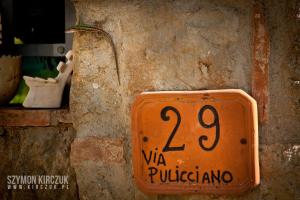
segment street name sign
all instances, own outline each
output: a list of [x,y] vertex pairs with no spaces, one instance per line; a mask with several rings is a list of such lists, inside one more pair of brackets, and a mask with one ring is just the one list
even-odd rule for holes
[[223,90],[183,91],[144,92],[137,97],[132,108],[132,130],[133,160],[134,178],[139,188],[146,193],[159,194],[180,194],[191,193],[214,194],[240,194],[258,185],[260,180],[259,174],[257,105],[255,100],[242,90],[236,89]]

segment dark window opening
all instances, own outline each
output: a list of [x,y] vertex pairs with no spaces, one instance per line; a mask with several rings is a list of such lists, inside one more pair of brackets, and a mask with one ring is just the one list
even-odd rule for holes
[[14,37],[18,38],[25,44],[42,44],[65,43],[65,32],[64,34],[65,26],[65,9],[64,1],[60,0],[49,0],[45,1],[37,0],[13,0],[13,21]]

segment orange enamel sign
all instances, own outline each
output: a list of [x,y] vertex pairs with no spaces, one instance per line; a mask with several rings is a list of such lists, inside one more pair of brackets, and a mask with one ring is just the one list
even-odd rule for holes
[[149,92],[143,93],[137,97],[132,109],[132,132],[134,177],[139,188],[146,193],[163,194],[201,193],[218,194],[239,194],[259,184],[258,143],[257,106],[255,100],[241,90],[234,89],[230,90],[215,90],[183,92]]

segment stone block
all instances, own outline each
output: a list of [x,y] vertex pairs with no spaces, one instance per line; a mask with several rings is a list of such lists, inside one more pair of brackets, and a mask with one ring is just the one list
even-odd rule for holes
[[103,163],[125,163],[124,156],[123,145],[123,141],[120,139],[101,138],[97,137],[86,137],[82,138],[76,138],[74,142],[72,144],[71,159],[72,165],[80,165],[80,163],[88,161],[91,161]]
[[103,138],[95,137],[86,137],[84,138],[77,138],[72,145],[71,162],[75,168],[78,187],[79,185],[79,195],[80,199],[90,200],[95,199],[131,199],[132,194],[131,187],[132,182],[127,169],[123,151],[124,145],[122,139]]

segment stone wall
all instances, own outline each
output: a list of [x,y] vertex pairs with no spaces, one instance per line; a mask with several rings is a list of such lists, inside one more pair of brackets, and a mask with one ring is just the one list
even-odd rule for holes
[[261,175],[263,179],[260,187],[262,199],[300,199],[300,193],[299,189],[300,181],[300,111],[300,87],[295,84],[294,80],[300,80],[300,19],[296,17],[299,14],[300,2],[295,0],[288,1],[282,0],[266,0],[265,3],[267,19],[268,19],[268,27],[270,34],[270,59],[269,86],[270,101],[269,112],[269,120],[267,130],[260,133],[261,163]]
[[[80,199],[193,199],[199,196],[148,196],[139,191],[133,182],[130,122],[130,109],[136,95],[144,91],[171,90],[189,90],[237,88],[250,92],[251,88],[251,13],[252,4],[248,1],[216,1],[207,0],[203,1],[75,1],[78,19],[85,23],[102,25],[103,29],[110,33],[115,43],[119,59],[121,84],[119,86],[112,49],[106,39],[94,33],[75,33],[73,48],[76,66],[73,75],[71,93],[71,111],[73,118],[73,125],[77,132],[77,137],[72,145],[71,164],[75,168]],[[256,192],[248,195],[252,196],[260,194]],[[201,196],[208,199],[210,196]]]
[[[0,133],[0,189],[1,199],[80,199],[84,200],[103,199],[155,199],[159,200],[176,199],[242,199],[263,200],[283,199],[288,200],[299,199],[300,171],[299,154],[300,144],[300,90],[295,81],[300,79],[299,19],[296,18],[300,5],[298,0],[264,0],[266,19],[270,37],[269,82],[269,92],[268,120],[264,125],[260,125],[259,140],[261,179],[261,185],[241,196],[220,197],[213,195],[146,195],[139,191],[133,182],[130,121],[130,109],[136,95],[144,91],[171,90],[189,90],[239,88],[251,94],[251,81],[253,38],[252,10],[253,2],[246,0],[224,0],[156,1],[139,0],[133,1],[75,0],[77,18],[84,23],[102,25],[103,29],[110,33],[115,43],[119,60],[120,74],[120,85],[118,81],[112,48],[106,39],[94,33],[75,33],[73,46],[75,62],[70,98],[70,111],[72,115],[73,126],[59,123],[52,126],[40,127],[4,127],[4,132]],[[45,191],[31,191],[14,192],[6,190],[6,175],[19,173],[30,174],[67,174],[70,178],[70,190],[61,192]]]
[[[110,33],[115,43],[119,59],[121,84],[118,84],[112,50],[107,40],[93,33],[75,33],[74,46],[76,67],[74,73],[71,92],[71,108],[74,126],[77,132],[77,137],[72,145],[71,162],[75,168],[79,190],[80,199],[198,199],[210,199],[219,197],[202,195],[170,196],[166,195],[148,196],[139,191],[134,184],[132,171],[131,154],[130,109],[135,96],[144,91],[171,90],[189,90],[239,88],[251,93],[252,45],[252,2],[244,0],[234,1],[229,0],[221,1],[208,0],[198,1],[75,1],[78,18],[84,23],[102,25],[103,29]],[[299,6],[296,0],[286,1],[268,0],[264,2],[267,25],[266,29],[270,31],[270,89],[268,93],[270,98],[269,111],[269,120],[264,126],[260,126],[260,148],[261,186],[240,197],[228,197],[228,199],[296,199],[300,197],[298,188],[299,184],[299,87],[293,86],[292,79],[299,79],[299,23],[296,19],[296,13]]]
[[[43,199],[53,200],[62,199],[78,199],[78,194],[77,189],[75,172],[70,165],[70,146],[75,136],[74,130],[71,125],[65,126],[33,127],[1,127],[0,132],[0,199],[16,200]],[[7,190],[7,176],[11,176],[13,175],[24,175],[28,176],[43,175],[60,175],[69,176],[69,190],[30,190],[26,189],[22,190]]]

